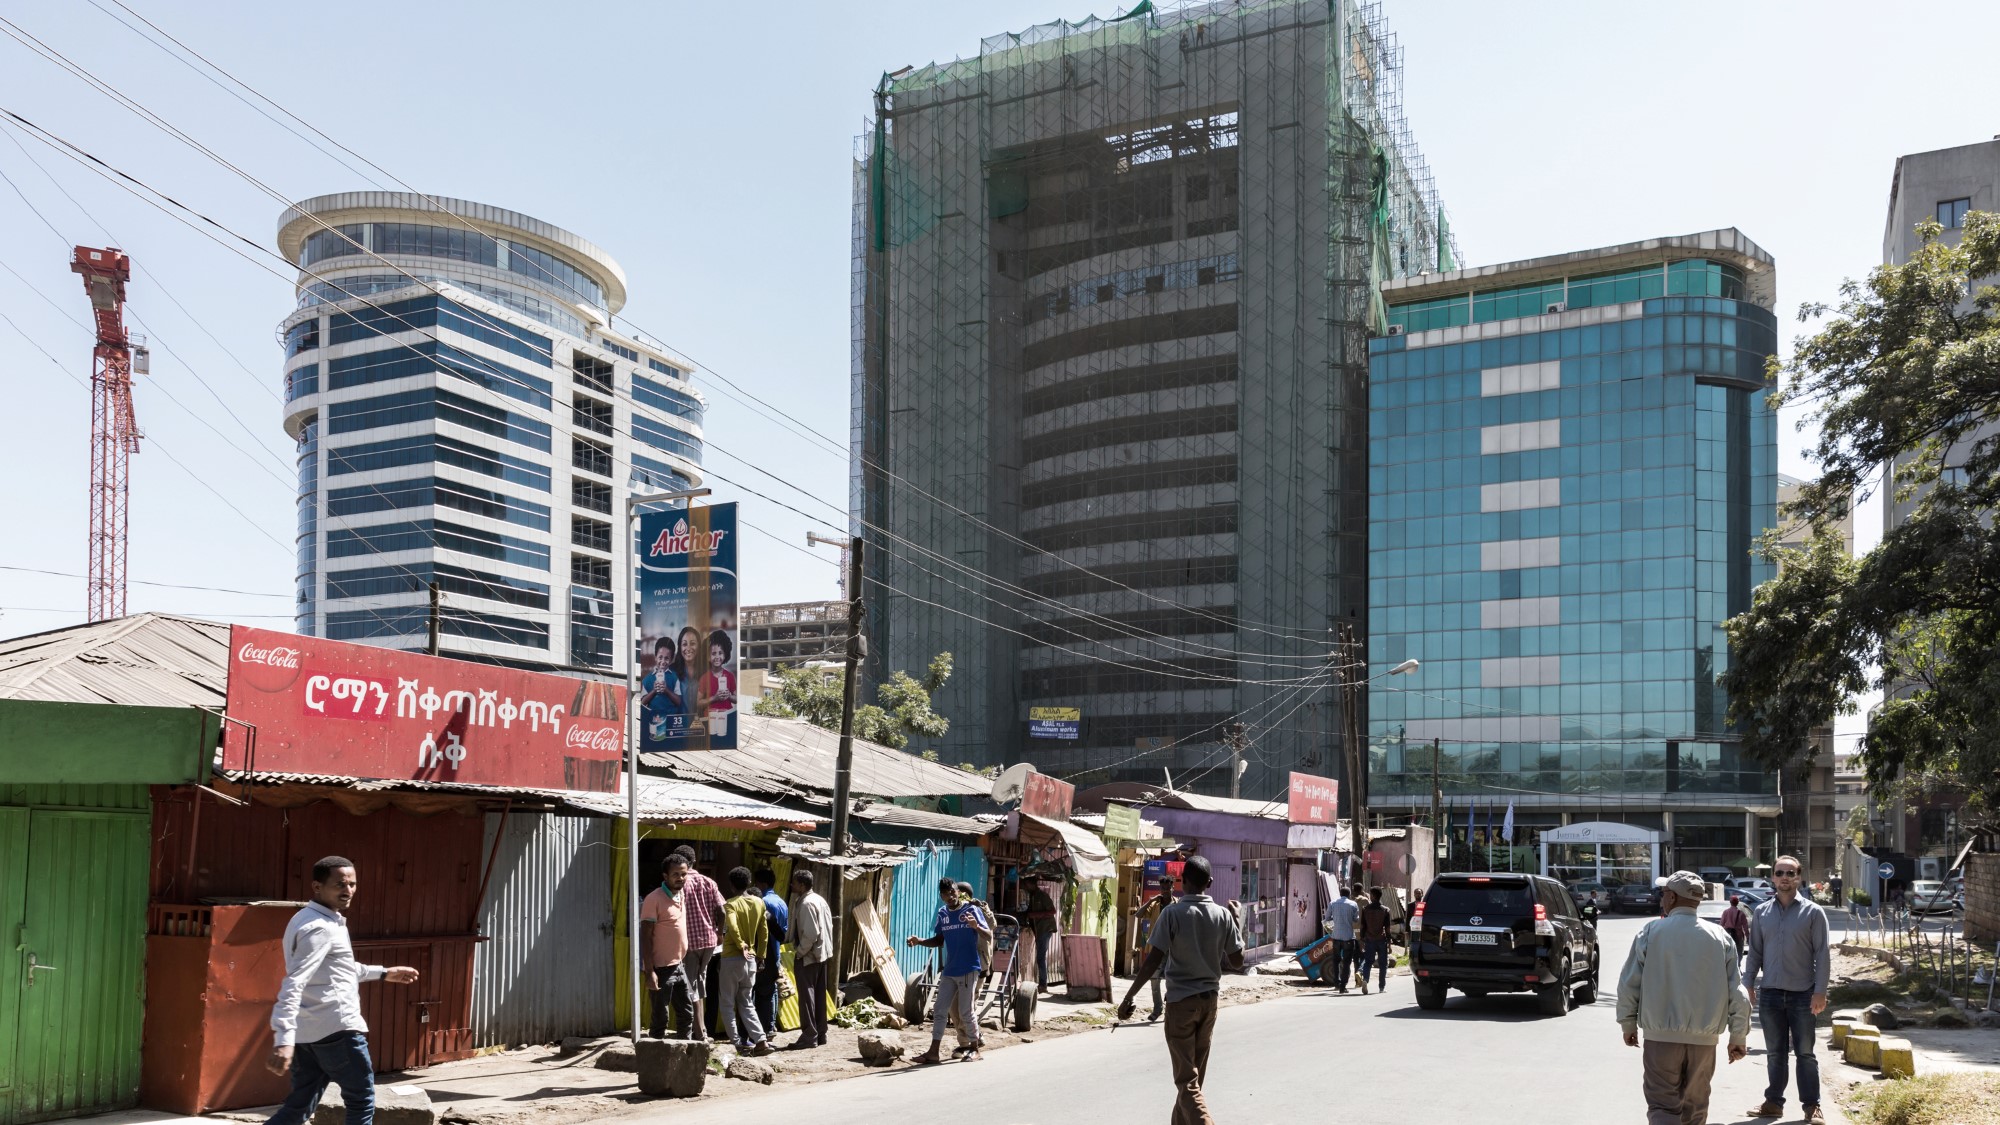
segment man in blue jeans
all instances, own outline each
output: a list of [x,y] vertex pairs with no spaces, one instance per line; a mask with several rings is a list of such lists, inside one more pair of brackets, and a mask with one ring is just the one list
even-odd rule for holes
[[271,1018],[275,1044],[266,1066],[276,1074],[291,1076],[291,1092],[266,1125],[300,1125],[312,1116],[329,1081],[340,1085],[347,1125],[373,1125],[374,1082],[358,988],[363,981],[386,980],[393,983],[412,984],[419,978],[415,968],[361,965],[355,959],[344,916],[359,885],[352,862],[342,856],[328,856],[314,864],[310,901],[288,924],[283,943],[287,970]]
[[1790,1061],[1795,1055],[1799,1100],[1807,1122],[1817,1125],[1825,1120],[1821,1107],[1814,1018],[1826,1008],[1830,971],[1830,945],[1827,919],[1821,907],[1799,894],[1802,866],[1796,856],[1779,856],[1771,873],[1776,895],[1754,910],[1742,979],[1762,1024],[1767,1054],[1768,1086],[1762,1103],[1747,1112],[1754,1117],[1782,1116]]

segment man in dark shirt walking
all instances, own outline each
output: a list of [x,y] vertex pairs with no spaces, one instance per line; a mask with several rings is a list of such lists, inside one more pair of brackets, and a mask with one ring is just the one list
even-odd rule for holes
[[1377,992],[1386,991],[1386,976],[1389,960],[1390,933],[1392,917],[1389,911],[1382,903],[1383,891],[1381,887],[1373,887],[1368,890],[1370,902],[1360,910],[1358,922],[1359,939],[1362,947],[1359,974],[1362,993],[1367,992],[1367,979],[1371,965],[1377,968]]
[[1167,979],[1165,1034],[1178,1093],[1171,1120],[1174,1125],[1214,1125],[1202,1092],[1217,1012],[1221,974],[1225,968],[1239,972],[1243,967],[1242,940],[1234,915],[1208,894],[1213,872],[1204,856],[1189,857],[1182,871],[1183,896],[1162,910],[1152,929],[1148,952],[1117,1012],[1121,1021],[1133,1017],[1137,993],[1156,972],[1164,971]]

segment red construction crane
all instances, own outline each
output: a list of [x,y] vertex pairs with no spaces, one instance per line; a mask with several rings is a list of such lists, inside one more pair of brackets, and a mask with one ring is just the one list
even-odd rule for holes
[[[131,276],[131,259],[115,248],[100,249],[76,246],[70,269],[82,276],[96,322],[97,338],[93,354],[88,617],[91,622],[125,616],[130,453],[138,452],[140,437],[133,406],[134,342],[124,327],[125,287]],[[137,348],[137,373],[146,373],[146,349]]]

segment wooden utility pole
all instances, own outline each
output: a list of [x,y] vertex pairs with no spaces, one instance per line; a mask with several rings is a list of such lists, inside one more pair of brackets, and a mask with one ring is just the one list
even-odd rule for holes
[[440,655],[440,617],[441,595],[439,583],[434,580],[428,583],[429,603],[427,630],[427,654],[434,656]]
[[853,732],[860,667],[866,656],[866,641],[862,631],[865,609],[862,596],[863,539],[856,535],[851,541],[847,588],[849,613],[842,714],[835,780],[833,819],[830,855],[838,856],[846,853],[853,754]]
[[1440,824],[1441,810],[1441,789],[1439,777],[1439,758],[1441,754],[1441,738],[1433,737],[1433,759],[1431,769],[1432,791],[1431,814],[1430,821],[1433,833],[1434,862],[1436,845],[1443,840]]
[[1352,819],[1351,824],[1353,854],[1358,862],[1365,863],[1367,822],[1366,757],[1362,747],[1359,719],[1360,655],[1352,624],[1343,621],[1339,626],[1336,665],[1339,672],[1343,746]]

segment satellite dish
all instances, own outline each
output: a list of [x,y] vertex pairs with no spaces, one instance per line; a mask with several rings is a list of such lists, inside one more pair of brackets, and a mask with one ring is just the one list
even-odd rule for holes
[[997,803],[1003,804],[1020,800],[1024,793],[1026,778],[1038,772],[1031,763],[1024,762],[1008,767],[995,779],[991,792],[992,799]]

